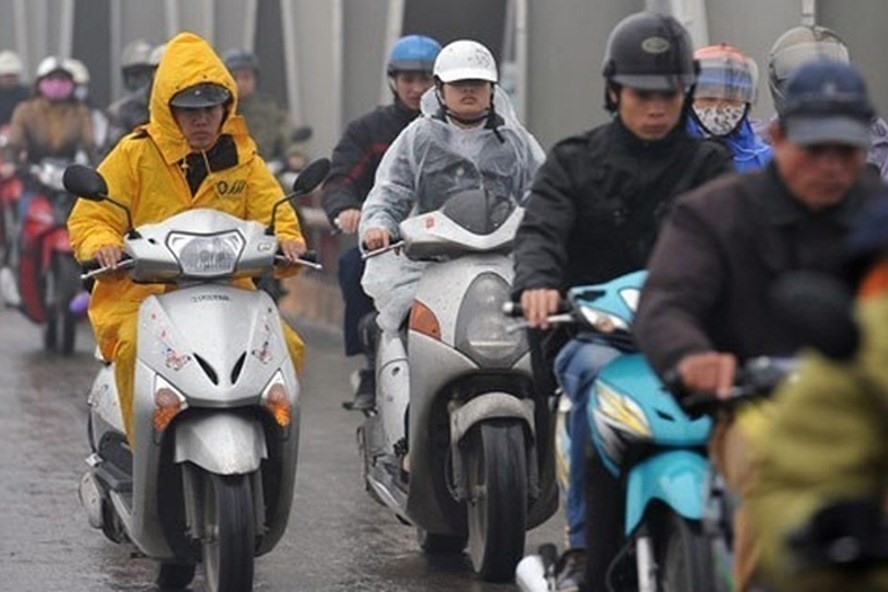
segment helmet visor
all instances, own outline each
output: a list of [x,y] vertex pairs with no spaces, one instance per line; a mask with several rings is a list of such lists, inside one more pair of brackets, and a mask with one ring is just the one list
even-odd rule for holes
[[642,90],[673,92],[679,91],[684,92],[694,84],[695,76],[691,74],[655,75],[639,74],[618,74],[611,78],[614,82],[623,86],[635,89]]
[[751,60],[729,60],[713,58],[700,59],[701,69],[695,90],[694,98],[706,98],[723,99],[751,104],[755,102],[758,74],[756,64]]
[[174,107],[187,109],[211,107],[224,104],[231,98],[231,94],[225,87],[218,84],[210,83],[202,83],[189,87],[175,94],[170,101],[170,105]]
[[796,69],[802,65],[820,59],[827,59],[847,63],[851,62],[848,50],[845,46],[838,43],[816,42],[806,42],[783,49],[776,53],[771,59],[771,63],[774,76],[781,81],[788,79]]

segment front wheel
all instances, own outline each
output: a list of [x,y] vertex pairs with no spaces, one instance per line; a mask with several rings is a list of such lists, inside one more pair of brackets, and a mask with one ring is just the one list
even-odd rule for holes
[[195,566],[186,564],[161,563],[159,567],[156,583],[160,590],[178,590],[187,588],[194,578]]
[[709,539],[703,532],[699,522],[689,520],[670,511],[664,515],[656,531],[658,535],[655,545],[657,557],[658,590],[664,592],[709,592],[716,590],[713,569],[713,555]]
[[467,535],[448,535],[431,533],[421,528],[417,528],[417,538],[420,546],[424,553],[432,555],[432,554],[451,555],[461,554],[466,547],[467,539]]
[[79,290],[79,272],[72,257],[59,254],[53,258],[45,280],[45,290],[44,301],[47,314],[47,320],[44,330],[44,346],[49,351],[58,351],[64,355],[70,355],[74,349],[76,334],[77,317],[70,309],[69,304],[77,294]]
[[221,475],[205,473],[204,490],[202,552],[207,588],[211,592],[251,592],[253,581],[255,544],[253,503],[249,475]]
[[484,422],[476,427],[468,457],[469,500],[467,505],[469,534],[468,544],[474,569],[487,581],[507,581],[512,580],[517,564],[523,556],[527,518],[527,473],[524,428],[518,421],[511,419],[499,419]]

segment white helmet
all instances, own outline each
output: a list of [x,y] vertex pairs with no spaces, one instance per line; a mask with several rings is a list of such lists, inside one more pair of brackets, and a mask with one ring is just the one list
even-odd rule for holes
[[73,74],[66,62],[57,56],[48,56],[41,61],[38,66],[36,72],[36,77],[38,80],[54,72],[59,71],[66,73],[73,78]]
[[0,76],[11,75],[21,75],[23,71],[23,65],[18,55],[14,52],[10,50],[0,51]]
[[77,85],[88,85],[90,81],[90,74],[88,69],[82,61],[75,59],[65,59],[65,65],[72,74],[74,83]]
[[149,58],[148,62],[150,66],[157,67],[159,64],[166,48],[166,44],[161,44],[154,47],[151,52]]
[[444,47],[438,55],[434,64],[433,75],[442,82],[447,83],[462,80],[484,80],[495,84],[498,80],[496,61],[490,51],[483,44],[470,40],[457,40]]

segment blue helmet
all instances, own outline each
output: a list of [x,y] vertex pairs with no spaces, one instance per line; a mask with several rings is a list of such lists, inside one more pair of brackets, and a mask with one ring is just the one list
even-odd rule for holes
[[422,35],[409,35],[399,39],[391,49],[387,66],[387,75],[392,76],[401,71],[419,71],[431,74],[437,56],[441,49],[440,43],[430,37]]

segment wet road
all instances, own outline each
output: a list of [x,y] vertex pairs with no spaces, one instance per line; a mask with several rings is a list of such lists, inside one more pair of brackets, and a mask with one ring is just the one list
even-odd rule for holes
[[[75,356],[68,358],[42,353],[39,330],[16,312],[0,309],[0,578],[0,590],[65,592],[153,591],[154,563],[131,555],[133,548],[109,543],[99,531],[90,528],[77,498],[77,485],[87,451],[85,394],[98,366],[92,357],[93,342],[87,326],[81,327]],[[343,359],[338,336],[317,327],[299,326],[310,350],[305,373],[300,455],[292,513],[286,536],[273,552],[257,560],[255,590],[271,592],[313,591],[451,591],[496,592],[517,590],[516,586],[485,584],[475,579],[467,556],[433,560],[419,553],[412,528],[400,524],[393,516],[367,496],[361,484],[354,434],[359,418],[340,409],[353,364]],[[557,517],[528,535],[528,548],[560,539],[561,520]],[[192,589],[203,590],[199,574]]]

